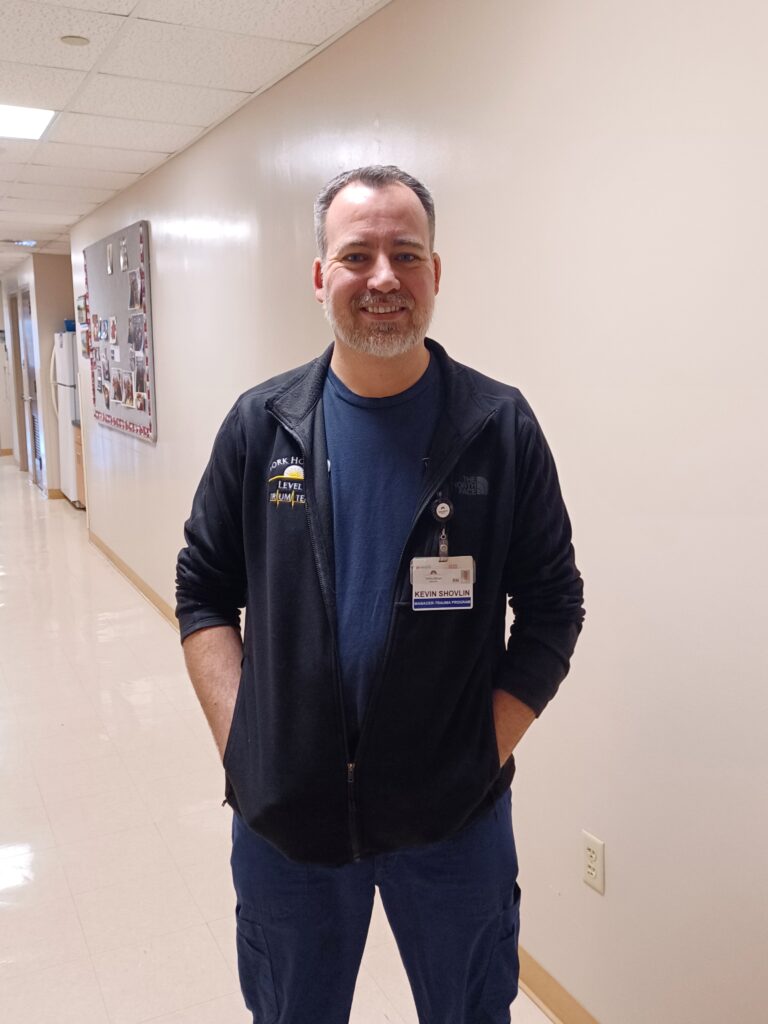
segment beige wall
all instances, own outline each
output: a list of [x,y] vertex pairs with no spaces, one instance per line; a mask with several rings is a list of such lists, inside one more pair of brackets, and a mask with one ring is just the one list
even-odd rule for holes
[[[456,356],[521,387],[535,407],[557,456],[587,588],[588,618],[571,678],[522,746],[514,792],[522,871],[525,948],[604,1024],[711,1024],[762,1019],[765,1005],[760,966],[768,949],[766,663],[762,636],[766,498],[765,415],[766,135],[768,8],[743,0],[618,2],[549,0],[398,0],[237,114],[188,151],[82,222],[73,233],[74,295],[83,291],[81,248],[124,225],[146,217],[151,223],[158,443],[153,447],[86,422],[91,529],[165,599],[172,602],[174,562],[183,523],[216,428],[237,394],[253,383],[316,353],[328,336],[310,290],[312,196],[330,174],[363,161],[398,162],[434,187],[444,276],[433,333]],[[580,882],[580,830],[584,827],[606,841],[607,891],[602,898]]]
[[[43,451],[43,491],[58,490],[60,485],[59,471],[58,422],[51,395],[50,380],[50,367],[54,343],[54,334],[64,329],[64,320],[73,318],[72,281],[72,270],[69,256],[35,254],[26,259],[12,272],[7,272],[2,278],[4,320],[9,349],[11,337],[9,299],[14,292],[18,295],[20,309],[22,291],[29,289],[30,296],[35,357],[41,446]],[[17,460],[19,441],[13,429],[13,450]],[[13,395],[12,367],[9,366],[9,389]],[[19,327],[20,345],[24,341]]]

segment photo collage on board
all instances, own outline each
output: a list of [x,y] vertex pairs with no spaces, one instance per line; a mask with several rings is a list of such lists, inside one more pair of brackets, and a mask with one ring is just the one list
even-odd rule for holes
[[128,239],[124,237],[119,239],[119,244],[108,243],[106,249],[106,275],[121,278],[120,293],[125,295],[124,309],[99,312],[90,306],[88,319],[83,317],[92,350],[92,361],[96,407],[118,416],[126,409],[149,414],[147,358],[147,340],[143,251],[143,244],[139,248],[139,265],[134,267],[130,265]]

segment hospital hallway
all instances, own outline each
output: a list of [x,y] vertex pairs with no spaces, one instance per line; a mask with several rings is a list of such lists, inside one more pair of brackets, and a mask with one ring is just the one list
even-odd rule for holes
[[[0,465],[0,1019],[7,1024],[245,1024],[251,1018],[242,1006],[235,963],[234,897],[228,864],[231,811],[222,805],[223,777],[216,750],[184,669],[177,632],[87,539],[85,516],[64,500],[46,500],[8,456]],[[353,1024],[417,1024],[416,1012],[391,933],[377,899],[351,1017]],[[522,992],[512,1011],[513,1024],[545,1024],[549,1020]],[[137,522],[137,532],[153,527]]]

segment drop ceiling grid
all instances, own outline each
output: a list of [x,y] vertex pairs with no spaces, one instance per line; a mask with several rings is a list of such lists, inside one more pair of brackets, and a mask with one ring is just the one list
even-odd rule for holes
[[[38,237],[42,246],[61,245],[71,224],[183,148],[261,91],[303,63],[315,50],[389,2],[383,0],[171,0],[0,0],[0,103],[47,107],[58,113],[42,142],[0,139],[0,232],[6,237],[11,226],[19,237]],[[62,35],[82,35],[91,40],[87,47],[66,47],[59,42]],[[25,259],[30,250],[17,250],[16,259]]]
[[[71,218],[81,217],[96,208],[96,204],[80,201],[45,200],[11,196],[7,195],[0,199],[0,211],[12,211],[32,215],[46,215],[50,214],[61,215]],[[71,223],[70,219],[67,223]]]
[[[95,65],[120,28],[126,23],[124,18],[105,14],[80,11],[72,8],[54,7],[24,0],[6,0],[2,8],[3,33],[0,37],[0,60],[86,71]],[[90,46],[70,47],[61,45],[60,38],[65,35],[81,35],[90,39]]]
[[[84,167],[57,165],[28,164],[14,165],[9,163],[8,168],[16,168],[16,172],[12,180],[16,182],[35,183],[44,185],[79,186],[107,189],[111,191],[121,190],[130,186],[140,177],[140,173],[97,169],[93,167]],[[3,165],[0,163],[0,179],[3,175]]]
[[11,181],[0,183],[0,195],[4,194],[13,197],[40,200],[57,200],[67,202],[94,204],[99,205],[116,195],[115,190],[87,187],[33,184]]
[[67,105],[86,76],[85,72],[9,61],[0,61],[0,102],[11,105],[40,107],[46,109],[63,110]]
[[76,167],[90,167],[101,170],[132,171],[141,174],[153,168],[166,159],[166,154],[160,152],[123,149],[114,149],[107,147],[44,142],[38,143],[34,156],[35,161],[43,164]]
[[70,111],[113,117],[122,117],[143,120],[146,116],[155,121],[177,124],[206,126],[228,115],[247,100],[251,93],[145,80],[99,72],[84,85],[70,105]]
[[190,143],[200,132],[202,126],[193,126],[127,119],[66,112],[61,114],[47,137],[47,141],[107,147],[114,149],[142,149],[146,151],[169,154]]
[[15,208],[12,201],[7,201],[11,204],[8,209],[4,208],[6,201],[0,201],[0,221],[10,224],[26,223],[35,225],[39,231],[52,231],[59,234],[74,221],[71,214],[66,214],[50,212],[21,211]]
[[31,141],[12,139],[0,138],[0,167],[4,164],[19,164],[24,163],[30,159],[35,148],[39,144]]
[[[25,223],[21,224],[17,221],[6,219],[0,213],[0,238],[29,238],[29,224]],[[46,225],[36,224],[34,237],[39,241],[50,242],[60,237],[64,229],[59,225]]]
[[257,3],[247,0],[140,0],[135,11],[136,17],[218,31],[224,31],[281,40],[317,45],[344,28],[361,20],[368,13],[381,6],[381,0],[326,0],[310,4],[303,0],[261,0]]
[[46,6],[53,6],[63,8],[77,8],[85,11],[107,13],[126,16],[136,7],[138,0],[33,0],[33,2]]
[[182,84],[200,85],[252,93],[281,73],[286,73],[312,48],[302,44],[265,39],[135,19],[130,18],[109,56],[109,69],[112,73]]

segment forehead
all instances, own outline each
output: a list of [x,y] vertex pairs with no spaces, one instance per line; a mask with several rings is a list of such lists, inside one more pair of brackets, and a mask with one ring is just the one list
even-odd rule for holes
[[341,190],[334,198],[329,207],[326,219],[326,235],[330,247],[342,241],[346,236],[363,232],[372,234],[413,235],[420,236],[428,247],[429,235],[429,226],[426,212],[416,194],[408,187],[398,182],[376,189],[361,182],[353,182]]

